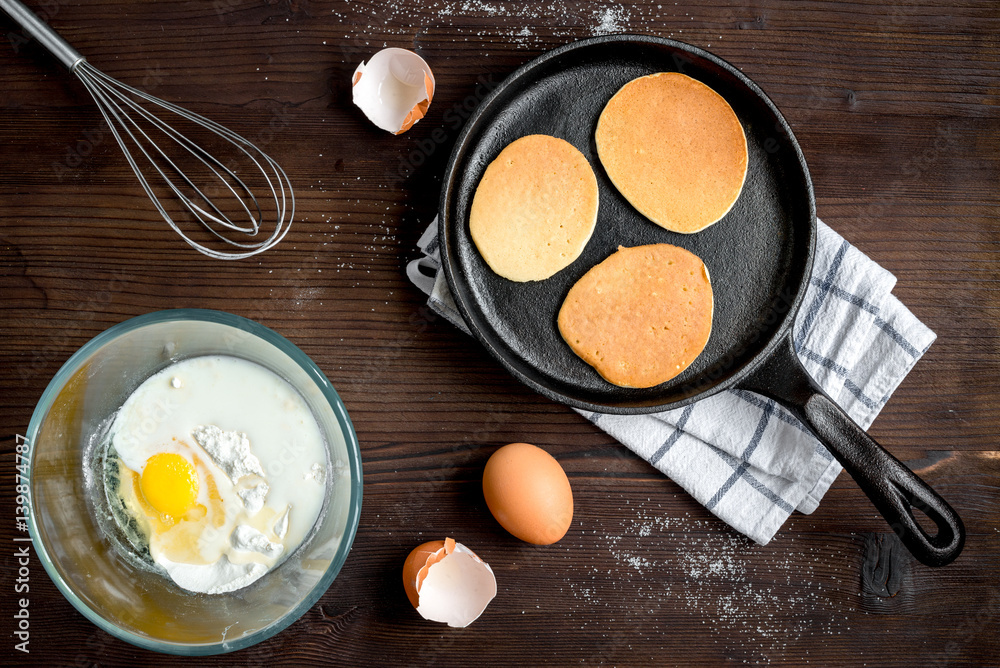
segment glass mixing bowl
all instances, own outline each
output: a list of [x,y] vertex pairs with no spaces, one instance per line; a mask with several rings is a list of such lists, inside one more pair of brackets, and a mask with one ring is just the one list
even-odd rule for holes
[[[30,467],[29,528],[35,549],[46,571],[73,606],[104,631],[139,647],[180,655],[206,655],[238,650],[274,636],[304,614],[326,591],[345,562],[357,528],[362,498],[362,478],[359,445],[346,409],[328,379],[300,349],[273,331],[247,319],[223,312],[184,309],[150,313],[116,325],[89,341],[67,361],[47,387],[32,416],[27,433]],[[226,594],[194,594],[180,589],[166,577],[142,567],[108,532],[99,496],[103,490],[95,457],[113,414],[144,380],[175,361],[201,355],[228,355],[255,362],[286,380],[303,396],[321,428],[329,454],[328,485],[324,510],[304,542],[264,577],[245,588]]]

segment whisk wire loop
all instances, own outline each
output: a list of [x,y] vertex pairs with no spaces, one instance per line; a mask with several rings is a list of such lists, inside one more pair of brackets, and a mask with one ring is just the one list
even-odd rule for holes
[[[93,97],[144,190],[167,223],[190,245],[204,254],[220,259],[237,259],[251,256],[273,247],[287,234],[294,212],[294,194],[286,174],[274,160],[247,140],[214,121],[127,85],[101,72],[83,60],[72,69]],[[231,168],[144,106],[138,100],[172,113],[213,133],[233,146],[250,161],[263,178],[274,202],[276,221],[273,231],[266,239],[255,242],[238,241],[219,231],[217,227],[251,236],[258,234],[264,221],[261,205],[251,188]],[[212,197],[208,196],[150,135],[143,123],[148,124],[204,166],[214,177],[215,187],[220,183],[246,215],[249,224],[237,224],[219,208]],[[231,245],[245,250],[241,252],[223,252],[206,246],[191,238],[175,221],[163,205],[133,154],[133,144],[193,218],[214,236]],[[170,172],[184,184],[198,201],[193,200],[161,166],[167,165]]]
[[[219,163],[205,151],[117,90],[96,86],[90,87],[91,82],[87,79],[85,83],[103,111],[115,137],[123,145],[124,138],[118,131],[119,124],[168,186],[203,225],[208,226],[208,221],[202,219],[201,214],[208,216],[212,221],[230,229],[255,235],[260,226],[245,204],[243,199],[205,158]],[[250,220],[250,227],[242,227],[225,219],[209,214],[199,207],[169,179],[154,157],[146,149],[146,145],[151,146],[156,152],[198,197],[211,203],[206,196],[131,116],[122,112],[122,108],[110,102],[108,94],[129,107],[199,160],[225,185],[241,204]],[[256,199],[243,182],[237,178],[239,184],[252,200],[260,217],[261,211]],[[141,182],[145,180],[141,172],[136,172]],[[212,205],[220,217],[224,214]],[[141,136],[145,143],[137,137],[136,132]],[[138,167],[130,160],[134,170]],[[108,114],[114,117],[114,124]]]

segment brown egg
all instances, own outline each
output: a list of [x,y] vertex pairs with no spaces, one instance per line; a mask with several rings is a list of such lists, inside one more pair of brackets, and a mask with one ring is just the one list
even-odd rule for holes
[[483,476],[483,492],[489,509],[500,524],[509,532],[523,541],[540,545],[554,544],[565,535],[571,525],[573,513],[573,498],[569,481],[559,462],[541,448],[527,443],[512,443],[497,450],[487,462]]

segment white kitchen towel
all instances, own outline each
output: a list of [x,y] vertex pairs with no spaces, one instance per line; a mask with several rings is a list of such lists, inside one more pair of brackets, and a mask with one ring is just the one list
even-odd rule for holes
[[[578,411],[583,415],[676,482],[714,514],[761,545],[767,544],[794,510],[810,514],[843,468],[803,425],[785,409],[769,399],[744,390],[728,390],[682,408],[653,414],[626,416]],[[867,429],[903,378],[936,338],[891,292],[896,278],[820,221],[813,272],[793,328],[795,350],[814,379],[858,424]],[[407,265],[410,280],[429,296],[428,306],[465,332],[469,332],[452,298],[439,260],[436,219],[417,242],[423,256]]]

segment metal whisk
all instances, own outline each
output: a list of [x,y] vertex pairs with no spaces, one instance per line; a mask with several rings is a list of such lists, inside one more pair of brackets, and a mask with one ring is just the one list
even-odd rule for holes
[[[62,62],[88,89],[146,193],[165,220],[189,245],[208,256],[219,259],[241,259],[260,253],[276,245],[288,231],[294,215],[294,194],[287,175],[275,161],[247,140],[215,122],[119,82],[90,65],[82,55],[18,0],[0,0],[0,7]],[[267,185],[262,189],[273,199],[274,207],[263,207],[246,183],[233,170],[204,148],[176,130],[159,116],[164,110],[203,128],[226,141],[253,163]],[[193,218],[216,237],[240,250],[219,252],[189,237],[167,210],[146,174],[161,181],[176,197]],[[204,167],[211,183],[198,186],[164,149],[168,144],[171,154],[187,155],[186,160],[194,159]],[[246,222],[234,222],[213,197],[218,192],[230,199],[224,210],[235,210]],[[270,235],[264,240],[253,240],[265,222],[265,212],[274,226]],[[250,239],[241,241],[231,238],[227,233],[247,235]]]

